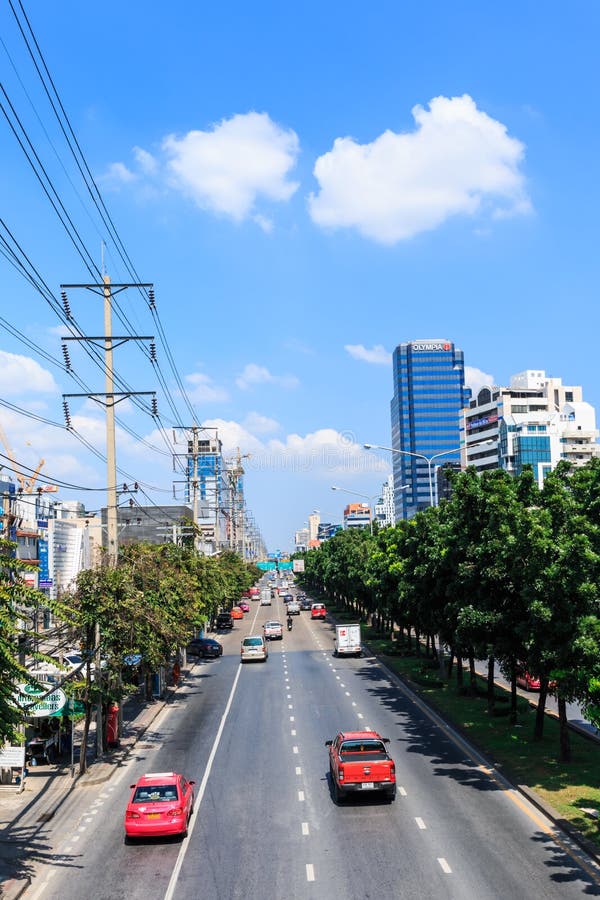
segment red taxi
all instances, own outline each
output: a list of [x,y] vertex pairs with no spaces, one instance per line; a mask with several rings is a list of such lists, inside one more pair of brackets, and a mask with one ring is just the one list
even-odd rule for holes
[[244,615],[243,611],[240,606],[234,606],[230,611],[232,619],[237,620],[243,619]]
[[189,820],[193,811],[194,799],[193,781],[188,781],[183,775],[172,772],[150,773],[143,776],[134,784],[130,786],[132,791],[125,815],[125,841],[138,837],[178,835],[186,837]]

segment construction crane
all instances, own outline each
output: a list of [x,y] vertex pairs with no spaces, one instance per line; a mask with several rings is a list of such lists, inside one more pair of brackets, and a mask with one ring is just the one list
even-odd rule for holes
[[[16,461],[7,437],[0,422],[0,439],[6,451],[6,455],[10,463],[10,466],[19,484],[19,489],[22,493],[29,494],[33,493],[39,474],[45,463],[45,459],[41,459],[32,474],[29,476],[23,474]],[[44,492],[49,491],[58,491],[58,486],[49,484],[43,486],[40,490]]]

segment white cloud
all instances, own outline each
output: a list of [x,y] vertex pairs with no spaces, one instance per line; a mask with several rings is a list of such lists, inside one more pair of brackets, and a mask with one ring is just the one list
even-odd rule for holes
[[318,226],[354,228],[368,238],[390,245],[436,228],[455,215],[473,216],[489,208],[493,217],[530,212],[531,207],[520,166],[524,157],[524,144],[508,135],[506,126],[479,110],[470,95],[450,98],[439,96],[431,100],[427,110],[418,104],[412,111],[416,127],[412,132],[399,134],[388,130],[368,144],[361,145],[351,137],[337,138],[331,150],[317,159],[313,172],[319,184],[319,193],[310,195],[309,208],[312,219]]
[[217,428],[225,454],[235,454],[238,448],[251,456],[242,463],[247,470],[264,471],[289,471],[298,474],[311,474],[323,479],[351,475],[355,479],[357,474],[388,473],[390,460],[385,460],[373,453],[364,449],[361,443],[357,442],[354,435],[327,428],[303,435],[289,434],[283,439],[271,439],[262,441],[246,427],[248,422],[241,424],[237,422],[220,419],[212,419],[204,422],[205,426]]
[[210,376],[204,373],[193,373],[185,376],[185,380],[191,387],[188,393],[191,402],[195,403],[226,402],[229,398],[228,392],[223,388],[215,384]]
[[373,364],[390,365],[392,358],[392,354],[386,350],[382,345],[374,345],[370,350],[361,344],[357,345],[345,345],[345,350],[355,359]]
[[257,434],[266,434],[278,431],[280,427],[279,423],[273,419],[255,412],[249,412],[243,424],[245,428],[251,432]]
[[254,363],[250,363],[245,366],[243,371],[236,379],[237,386],[242,390],[247,390],[253,386],[261,384],[271,384],[276,385],[285,389],[291,389],[297,387],[299,383],[299,379],[295,376],[291,375],[274,375],[265,367]]
[[6,396],[22,395],[32,392],[41,392],[48,393],[57,392],[58,388],[52,374],[31,358],[0,350],[0,392]]
[[475,398],[480,389],[485,386],[493,386],[495,382],[493,375],[486,373],[475,367],[465,366],[465,384],[471,388],[473,397]]
[[133,148],[133,152],[136,162],[143,173],[147,175],[154,175],[158,170],[158,160],[151,154],[142,148],[136,146]]
[[101,182],[107,187],[117,189],[123,185],[129,184],[137,180],[138,176],[122,162],[115,162],[110,164],[106,172],[100,176]]
[[[194,199],[201,208],[225,215],[239,222],[251,216],[258,198],[281,202],[289,200],[298,187],[297,183],[287,179],[296,162],[299,151],[298,137],[293,130],[284,130],[265,113],[250,112],[236,115],[215,125],[208,131],[193,130],[179,138],[174,135],[166,136],[162,146],[168,158],[167,165],[172,184]],[[255,217],[261,227],[268,226],[268,220],[263,217]]]

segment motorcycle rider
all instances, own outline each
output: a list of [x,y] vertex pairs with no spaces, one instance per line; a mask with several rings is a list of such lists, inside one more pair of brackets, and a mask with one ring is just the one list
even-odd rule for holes
[[288,613],[287,620],[287,627],[288,631],[291,631],[293,626],[293,620],[291,614]]

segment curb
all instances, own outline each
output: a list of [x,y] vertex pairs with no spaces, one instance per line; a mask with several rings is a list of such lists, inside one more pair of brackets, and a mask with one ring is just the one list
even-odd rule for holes
[[[496,773],[508,786],[518,792],[549,819],[555,826],[566,834],[572,840],[589,856],[600,866],[600,848],[590,841],[569,822],[560,816],[558,812],[531,789],[527,786],[514,783],[503,773]],[[447,721],[439,710],[421,695],[412,682],[400,676],[387,666],[380,656],[373,652],[367,643],[362,644],[382,668],[393,682],[410,696],[428,709],[431,713],[442,721],[450,730],[455,732],[474,757],[483,760],[492,771],[497,772],[497,767],[485,754],[471,742],[471,736],[465,736],[459,726]]]

